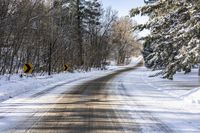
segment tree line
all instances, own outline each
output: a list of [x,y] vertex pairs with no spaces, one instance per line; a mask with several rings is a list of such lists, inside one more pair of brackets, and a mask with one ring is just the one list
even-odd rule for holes
[[[84,0],[55,0],[51,1],[37,0],[1,0],[0,3],[0,75],[7,74],[19,73],[25,63],[29,63],[33,64],[34,72],[48,72],[49,76],[53,72],[59,72],[63,71],[63,65],[68,64],[72,70],[76,69],[80,69],[88,71],[91,67],[100,68],[106,64],[107,60],[113,58],[117,60],[118,64],[124,64],[126,59],[130,57],[135,50],[139,50],[138,42],[135,41],[134,36],[130,29],[133,25],[133,23],[129,17],[118,18],[116,10],[114,12],[111,8],[105,9],[102,8],[102,4],[97,0],[92,0],[88,1]],[[118,24],[123,23],[125,24]]]

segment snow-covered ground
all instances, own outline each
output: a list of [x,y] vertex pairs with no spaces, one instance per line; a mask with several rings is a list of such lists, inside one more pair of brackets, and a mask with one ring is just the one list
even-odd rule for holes
[[20,77],[16,75],[12,76],[10,80],[6,80],[6,78],[2,78],[0,81],[0,100],[3,101],[14,97],[19,95],[23,93],[29,93],[31,92],[28,91],[33,91],[30,93],[35,93],[33,92],[45,90],[64,83],[69,83],[80,80],[102,75],[107,74],[114,70],[106,70],[102,71],[94,70],[95,71],[87,72],[83,72],[67,73],[55,74],[51,76],[40,76],[24,78],[18,78]]
[[[135,124],[135,128],[140,128],[141,132],[148,133],[174,133],[200,133],[200,106],[192,102],[190,98],[196,95],[199,99],[199,91],[195,91],[198,89],[193,89],[200,85],[198,77],[196,71],[198,70],[193,70],[193,72],[187,75],[180,73],[176,75],[173,81],[165,79],[159,77],[151,78],[147,76],[151,75],[155,73],[143,67],[140,67],[134,71],[119,75],[113,81],[114,88],[110,95],[114,93],[118,100],[113,105],[114,110],[122,110],[127,113],[123,115],[127,116],[128,114],[128,119],[123,122],[125,123],[128,121],[134,120]],[[122,116],[122,118],[127,118],[127,117]]]
[[198,69],[193,69],[191,73],[187,74],[186,75],[182,72],[177,73],[174,77],[174,80],[169,80],[163,79],[160,77],[146,78],[156,73],[158,72],[153,72],[144,68],[146,72],[144,73],[143,74],[144,81],[149,85],[157,89],[169,94],[174,97],[179,98],[177,99],[183,100],[183,102],[189,103],[200,104],[200,78],[198,75]]

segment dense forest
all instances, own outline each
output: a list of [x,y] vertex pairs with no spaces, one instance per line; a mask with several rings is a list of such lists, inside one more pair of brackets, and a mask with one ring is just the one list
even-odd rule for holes
[[[134,16],[140,14],[149,16],[149,21],[145,24],[138,25],[133,29],[137,30],[150,29],[151,34],[146,37],[140,39],[144,41],[144,47],[143,52],[145,63],[145,65],[153,70],[160,70],[162,71],[155,75],[162,75],[164,78],[173,79],[173,77],[177,72],[184,71],[186,74],[190,72],[192,68],[200,66],[200,0],[145,0],[146,5],[142,7],[136,8],[131,11],[131,15]],[[200,74],[200,68],[199,70],[199,76]]]
[[135,51],[139,49],[138,42],[135,41],[133,33],[131,29],[135,23],[128,17],[119,18],[116,11],[114,11],[110,8],[104,10],[100,1],[96,0],[92,0],[88,1],[84,0],[12,0],[0,0],[0,75],[19,73],[25,63],[29,63],[33,64],[33,70],[35,73],[40,72],[47,72],[50,74],[53,72],[59,72],[63,71],[63,65],[68,64],[72,70],[76,69],[80,69],[88,71],[91,67],[100,68],[107,63],[107,61],[114,58],[118,64],[124,64],[131,56]]

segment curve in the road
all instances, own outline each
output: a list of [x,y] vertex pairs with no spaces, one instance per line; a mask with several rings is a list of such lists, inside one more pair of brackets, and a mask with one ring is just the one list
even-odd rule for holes
[[[53,132],[54,133],[88,133],[92,132],[107,133],[136,132],[140,132],[139,124],[138,126],[131,117],[127,116],[125,110],[121,109],[113,109],[112,106],[114,99],[110,99],[110,95],[108,92],[109,89],[107,83],[116,76],[121,74],[125,72],[131,71],[142,65],[142,63],[138,63],[135,67],[131,67],[124,69],[116,71],[109,75],[87,82],[81,85],[76,86],[72,91],[61,94],[61,100],[56,103],[51,109],[46,109],[41,106],[41,110],[48,110],[48,112],[39,111],[33,116],[25,122],[19,126],[15,128],[13,132],[45,133]],[[118,115],[121,113],[123,116]]]

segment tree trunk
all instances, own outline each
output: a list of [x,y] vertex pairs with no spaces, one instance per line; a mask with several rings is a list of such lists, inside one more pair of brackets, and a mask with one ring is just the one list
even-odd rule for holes
[[81,27],[81,19],[80,4],[80,0],[77,0],[77,4],[76,2],[77,6],[77,26],[78,40],[78,57],[76,58],[80,58],[77,60],[79,60],[78,65],[81,65],[79,66],[83,65],[83,53],[82,42]]
[[50,43],[49,46],[49,58],[48,71],[48,75],[51,75],[51,64],[52,50],[52,43]]
[[199,68],[198,74],[200,77],[200,65]]

